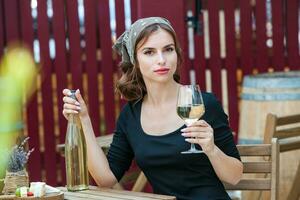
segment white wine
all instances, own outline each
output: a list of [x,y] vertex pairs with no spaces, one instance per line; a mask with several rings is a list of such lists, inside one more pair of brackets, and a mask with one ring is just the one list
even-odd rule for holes
[[[67,189],[70,191],[76,191],[88,189],[89,181],[87,164],[87,160],[86,143],[84,135],[79,118],[77,114],[70,114],[68,122],[67,132],[65,142],[65,159],[66,169]],[[72,98],[75,98],[75,96],[72,92]]]
[[[204,102],[203,101],[202,96],[199,85],[183,85],[179,87],[179,89],[177,103],[177,112],[178,116],[184,120],[186,125],[187,126],[188,126],[196,122],[204,114],[205,110]],[[194,143],[190,143],[191,146],[189,150],[181,152],[182,154],[199,153],[203,153],[203,151],[201,150],[196,149],[196,147]]]
[[188,124],[190,124],[196,121],[203,115],[205,111],[204,104],[198,104],[194,105],[190,105],[184,106],[178,105],[177,108],[177,113],[180,117],[181,118]]

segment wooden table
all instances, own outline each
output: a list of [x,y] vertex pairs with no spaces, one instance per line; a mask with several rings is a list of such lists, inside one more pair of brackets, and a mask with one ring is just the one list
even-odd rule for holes
[[118,190],[106,188],[99,188],[91,185],[89,190],[87,190],[76,192],[70,192],[64,187],[59,187],[57,188],[64,192],[64,199],[67,200],[85,200],[89,199],[94,200],[176,200],[176,197],[172,196],[160,195],[149,193],[135,192],[122,190]]

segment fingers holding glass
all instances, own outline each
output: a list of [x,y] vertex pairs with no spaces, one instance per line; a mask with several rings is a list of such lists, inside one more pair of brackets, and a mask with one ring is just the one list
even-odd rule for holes
[[207,123],[205,121],[203,122],[202,123],[200,119],[198,122],[200,123],[195,123],[191,126],[188,127],[181,130],[182,132],[182,136],[184,136],[186,141],[192,144],[196,144],[200,145],[200,146],[205,153],[209,152],[213,149],[214,145],[214,136],[212,127]]
[[[205,109],[203,100],[199,85],[184,85],[179,87],[179,89],[177,101],[177,113],[181,119],[182,118],[185,122],[186,126],[188,127],[195,123],[196,122],[204,115]],[[181,152],[184,153],[202,153],[202,151],[196,149],[194,143],[191,143],[191,148],[187,151]]]

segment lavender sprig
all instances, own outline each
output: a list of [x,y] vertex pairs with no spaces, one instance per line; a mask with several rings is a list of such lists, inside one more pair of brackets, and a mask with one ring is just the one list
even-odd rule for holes
[[15,145],[12,150],[8,160],[8,164],[7,171],[11,172],[15,172],[23,170],[28,160],[30,155],[34,150],[34,148],[33,148],[27,152],[26,151],[24,148],[24,146],[29,139],[29,137],[28,137],[24,139],[20,145]]

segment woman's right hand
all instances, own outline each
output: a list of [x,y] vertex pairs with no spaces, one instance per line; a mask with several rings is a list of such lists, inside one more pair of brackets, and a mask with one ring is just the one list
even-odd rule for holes
[[74,99],[70,97],[71,93],[72,92],[68,89],[64,89],[63,92],[64,95],[63,100],[64,103],[62,112],[65,118],[68,120],[69,113],[70,114],[79,114],[80,119],[81,118],[87,116],[88,116],[88,110],[86,105],[78,89],[76,90],[75,95],[77,99],[77,101]]

